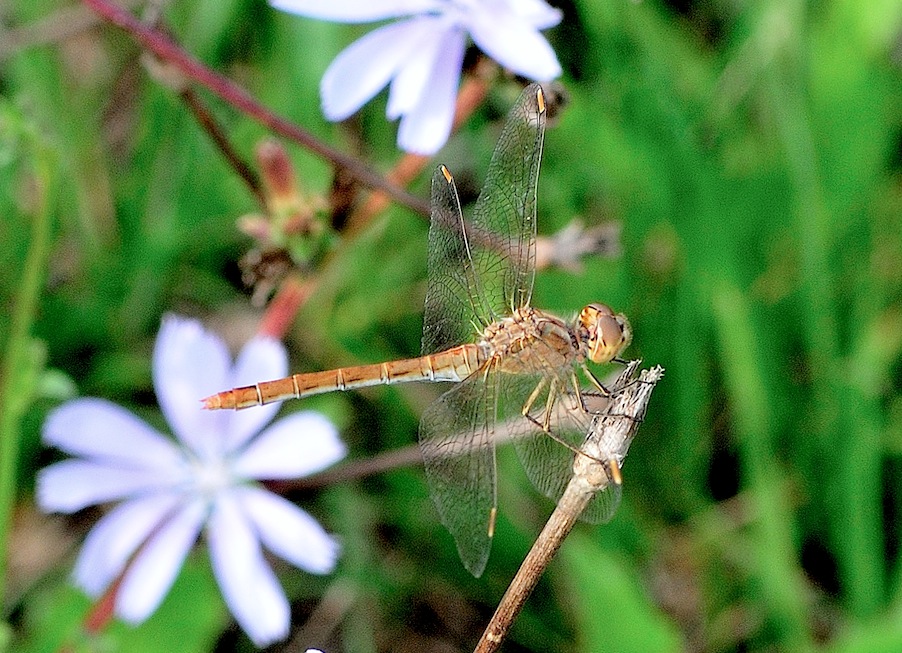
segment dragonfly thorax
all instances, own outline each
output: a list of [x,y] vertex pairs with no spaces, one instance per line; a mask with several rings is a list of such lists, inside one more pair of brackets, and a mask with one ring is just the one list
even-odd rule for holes
[[485,358],[495,360],[503,371],[516,374],[529,373],[544,369],[562,369],[575,363],[586,354],[578,348],[578,341],[572,329],[562,319],[530,307],[525,307],[516,310],[513,314],[490,324],[484,331],[478,344]]
[[580,341],[586,346],[588,359],[596,363],[606,363],[618,356],[630,343],[632,335],[631,328],[626,317],[621,314],[615,314],[611,308],[606,305],[598,303],[593,303],[584,307],[576,320],[576,328]]

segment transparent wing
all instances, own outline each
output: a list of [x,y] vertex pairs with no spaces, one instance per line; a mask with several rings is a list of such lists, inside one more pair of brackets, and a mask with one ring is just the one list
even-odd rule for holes
[[[568,391],[569,380],[558,377],[554,385],[545,382],[529,413],[532,420],[522,419],[528,428],[527,432],[515,439],[515,448],[528,477],[537,490],[555,502],[559,500],[572,476],[574,459],[585,440],[591,425],[591,415],[583,411],[575,395]],[[600,523],[610,519],[619,505],[622,487],[612,483],[595,495],[580,516],[581,520],[591,523]],[[528,397],[540,381],[540,377],[530,375],[528,382],[520,376],[505,380],[501,393],[514,392]],[[550,434],[540,428],[549,405],[551,409],[549,418]],[[527,392],[523,386],[524,383],[533,387]]]
[[[482,574],[489,556],[493,515],[497,507],[495,445],[512,440],[529,478],[539,491],[555,501],[559,499],[573,473],[574,450],[581,446],[590,427],[590,415],[574,410],[575,396],[559,390],[567,380],[562,377],[550,385],[542,373],[507,374],[492,368],[479,370],[440,397],[427,408],[421,419],[420,442],[428,484],[442,522],[452,534],[465,567],[476,577]],[[613,515],[620,501],[622,487],[612,484],[593,498],[580,518],[591,523],[606,521]],[[540,428],[551,391],[556,393],[550,420],[553,437]],[[523,416],[523,408],[532,396],[534,400],[529,414],[533,421]]]
[[466,568],[475,576],[481,576],[488,558],[495,510],[497,506],[495,452],[496,439],[505,435],[502,425],[527,423],[521,413],[524,400],[522,393],[525,384],[517,385],[515,394],[506,394],[504,382],[510,377],[492,368],[479,370],[437,399],[423,414],[420,427],[420,441],[429,487],[442,521],[454,537],[461,558]]
[[471,256],[470,247],[454,180],[441,165],[435,170],[432,180],[432,198],[431,221],[428,239],[428,287],[425,300],[423,336],[421,350],[424,355],[434,353],[472,340],[473,333],[490,322],[490,309],[479,286]]
[[486,181],[476,205],[472,221],[464,222],[456,189],[452,178],[442,166],[437,169],[432,179],[432,212],[428,243],[428,284],[425,307],[422,354],[433,353],[468,341],[476,330],[529,303],[533,284],[535,259],[536,189],[544,134],[545,118],[544,102],[539,98],[540,87],[534,84],[526,88],[508,117],[490,163]]
[[603,490],[597,493],[589,503],[580,517],[582,521],[593,524],[603,523],[609,521],[613,516],[620,504],[622,493],[622,485],[611,483]]
[[[523,374],[502,374],[498,382],[500,396],[516,398],[522,408],[529,402],[529,420],[519,415],[519,426],[513,429],[515,448],[528,477],[537,490],[554,501],[560,498],[573,474],[573,462],[584,442],[592,426],[592,416],[584,408],[575,392],[576,378],[572,367],[556,368],[550,361],[555,359],[554,351],[543,342],[534,342],[531,351],[530,364]],[[611,484],[593,498],[580,518],[591,523],[607,521],[614,514],[620,501],[621,487]],[[550,433],[541,428],[547,423]]]
[[515,309],[530,304],[535,268],[536,196],[546,117],[544,101],[539,84],[532,84],[525,89],[510,113],[492,157],[485,183],[475,207],[470,229],[473,263],[494,316],[507,315]]
[[442,522],[452,534],[464,565],[476,578],[482,574],[488,558],[491,542],[491,527],[496,504],[496,474],[494,445],[492,439],[495,405],[492,383],[482,372],[476,372],[461,383],[442,395],[425,410],[420,422],[420,442],[428,485]]

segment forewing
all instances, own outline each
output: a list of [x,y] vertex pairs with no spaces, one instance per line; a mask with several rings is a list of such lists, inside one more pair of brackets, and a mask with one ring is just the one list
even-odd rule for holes
[[533,84],[524,90],[508,117],[490,163],[488,173],[471,221],[464,222],[454,180],[444,167],[437,168],[432,178],[432,209],[428,245],[428,284],[425,306],[422,354],[430,354],[469,341],[475,331],[529,303],[534,279],[536,219],[536,192],[545,126],[545,110],[539,85]]
[[463,564],[474,576],[479,577],[485,568],[491,544],[490,529],[496,505],[496,476],[494,444],[492,438],[495,419],[495,375],[489,375],[487,379],[482,371],[478,371],[441,396],[426,409],[420,422],[420,442],[428,485],[442,522],[452,534]]
[[435,170],[432,180],[432,198],[431,221],[428,239],[428,285],[425,302],[423,336],[421,350],[424,355],[434,353],[472,340],[473,332],[491,322],[490,309],[481,290],[471,256],[470,245],[455,184],[451,175],[441,166]]
[[532,84],[524,90],[508,117],[492,157],[485,183],[475,207],[470,230],[473,263],[487,301],[495,316],[507,315],[515,309],[529,304],[533,285],[535,268],[536,206],[537,183],[542,152],[546,114],[540,85]]

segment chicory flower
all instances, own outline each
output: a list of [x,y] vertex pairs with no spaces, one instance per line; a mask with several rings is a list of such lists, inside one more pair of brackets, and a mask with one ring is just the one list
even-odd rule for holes
[[338,121],[350,116],[384,87],[390,84],[387,114],[390,121],[400,117],[398,144],[405,151],[426,155],[433,154],[446,142],[452,127],[456,97],[468,34],[482,51],[516,74],[540,82],[549,81],[561,75],[561,68],[552,48],[540,31],[560,23],[561,13],[541,0],[320,0],[270,0],[271,5],[284,11],[324,20],[353,23],[398,19],[371,32],[342,51],[325,72],[321,82],[321,94],[324,113],[329,120]]
[[127,410],[103,399],[83,398],[66,402],[50,414],[42,429],[45,442],[75,456],[45,468],[38,475],[37,498],[42,510],[71,513],[92,505],[119,501],[91,530],[75,565],[74,582],[92,597],[99,597],[121,576],[115,595],[115,612],[128,622],[139,624],[154,612],[172,585],[202,530],[210,551],[213,570],[229,610],[256,645],[263,646],[288,636],[290,621],[289,603],[263,552],[264,548],[312,574],[327,574],[335,567],[339,546],[307,512],[262,487],[256,480],[298,478],[320,470],[342,458],[347,451],[333,424],[318,412],[298,412],[266,426],[274,417],[278,404],[240,412],[203,412],[197,399],[222,388],[286,375],[287,359],[284,347],[276,340],[256,337],[243,348],[234,366],[224,343],[193,320],[171,317],[164,320],[153,353],[153,381],[161,409],[176,438],[166,437]]

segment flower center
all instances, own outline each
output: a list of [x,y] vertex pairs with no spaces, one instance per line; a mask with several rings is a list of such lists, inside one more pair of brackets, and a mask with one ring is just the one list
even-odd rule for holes
[[208,460],[200,460],[194,459],[191,464],[191,474],[193,482],[193,491],[208,499],[212,499],[223,490],[235,484],[235,479],[226,463],[222,459]]

